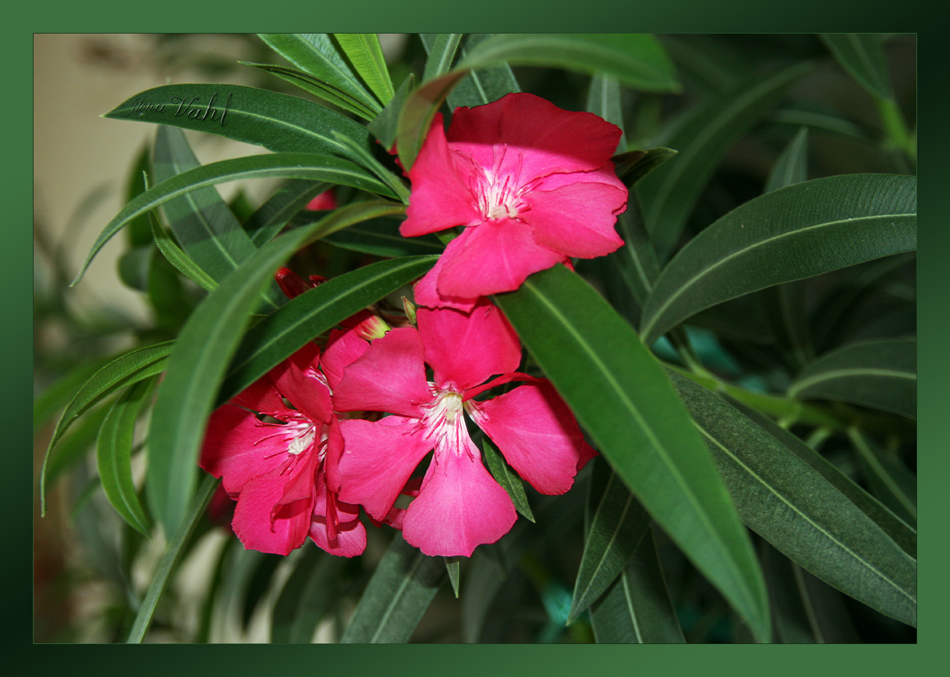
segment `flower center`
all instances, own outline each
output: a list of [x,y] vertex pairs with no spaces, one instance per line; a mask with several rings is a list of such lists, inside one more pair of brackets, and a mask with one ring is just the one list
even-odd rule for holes
[[286,424],[294,427],[294,434],[290,442],[288,449],[288,453],[296,456],[312,447],[315,436],[315,427],[309,420],[305,422],[297,422]]
[[431,404],[426,407],[422,422],[428,438],[441,438],[451,429],[460,425],[465,426],[461,416],[463,409],[462,394],[451,390],[439,391],[433,387],[434,392],[435,398]]
[[493,148],[494,159],[492,168],[480,167],[477,176],[478,186],[476,192],[479,210],[487,220],[515,219],[524,206],[521,196],[525,191],[525,187],[519,185],[521,157],[519,154],[516,170],[512,175],[510,165],[503,169],[502,165],[508,150],[507,146]]

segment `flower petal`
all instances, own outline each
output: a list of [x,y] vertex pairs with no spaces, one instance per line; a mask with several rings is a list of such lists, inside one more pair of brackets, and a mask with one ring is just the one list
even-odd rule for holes
[[266,424],[258,420],[254,414],[231,404],[225,404],[214,412],[210,418],[199,461],[199,466],[216,477],[221,477],[226,491],[232,494],[240,492],[247,482],[258,476],[266,474],[280,467],[288,457],[288,450],[292,437],[278,424]]
[[573,175],[559,175],[559,178],[578,177],[578,181],[548,190],[539,189],[527,192],[522,198],[530,207],[520,215],[531,226],[534,238],[538,244],[567,256],[590,258],[606,255],[623,245],[623,241],[615,232],[616,214],[625,210],[628,192],[625,188],[602,182],[587,182],[579,179],[586,174]]
[[494,220],[473,228],[467,228],[464,233],[449,243],[440,260],[443,264],[437,282],[437,291],[439,295],[474,299],[479,296],[516,290],[530,274],[549,268],[562,260],[564,255],[538,245],[535,241],[529,226],[514,219]]
[[476,298],[468,298],[450,297],[439,293],[436,289],[437,281],[442,269],[442,264],[445,257],[441,256],[431,270],[416,283],[413,289],[414,295],[414,301],[417,306],[433,308],[453,308],[467,313],[475,307]]
[[618,127],[591,113],[566,111],[540,97],[526,93],[511,93],[495,102],[472,108],[460,107],[454,112],[447,137],[450,148],[464,153],[486,169],[495,168],[496,173],[520,177],[520,183],[557,172],[591,171],[606,164],[615,152],[622,133]]
[[333,416],[333,409],[330,398],[330,393],[322,373],[318,371],[320,352],[316,345],[309,342],[290,357],[271,371],[270,375],[279,391],[299,411],[316,423],[329,421]]
[[415,237],[456,226],[473,224],[481,221],[481,217],[475,206],[476,202],[469,188],[464,169],[450,149],[446,141],[441,114],[437,114],[424,143],[409,173],[412,188],[406,219],[400,226],[400,233],[405,237]]
[[507,393],[483,402],[470,401],[469,410],[476,423],[496,444],[509,464],[540,493],[551,495],[563,494],[571,488],[576,471],[594,452],[587,444],[571,411],[549,383],[543,380],[533,384],[522,385]]
[[442,449],[437,451],[423,481],[419,495],[409,506],[403,518],[403,534],[407,541],[429,556],[470,556],[477,545],[495,542],[511,529],[517,516],[509,495],[491,476],[482,464],[480,456],[466,433],[467,450]]
[[388,412],[417,418],[420,413],[420,406],[432,400],[432,394],[426,381],[422,342],[417,330],[406,327],[392,330],[385,336],[372,342],[362,357],[346,368],[343,378],[334,392],[334,405],[338,411],[369,411]]
[[322,549],[331,554],[346,557],[351,557],[362,553],[366,544],[366,531],[359,519],[359,507],[340,502],[328,489],[322,476],[316,478],[316,496],[309,533],[314,542]]
[[345,449],[339,461],[340,483],[340,500],[354,504],[361,504],[373,519],[381,521],[386,517],[412,473],[427,453],[433,448],[434,442],[426,440],[421,428],[416,428],[418,421],[391,415],[377,422],[361,420],[343,420],[340,424],[345,442]]
[[279,505],[284,489],[285,481],[277,471],[248,481],[239,495],[232,524],[234,531],[246,548],[263,552],[286,555],[303,543],[310,529],[312,501],[302,500],[286,505]]
[[417,309],[418,329],[423,342],[426,362],[433,368],[436,384],[442,389],[452,388],[457,391],[462,391],[482,383],[493,375],[509,373],[517,369],[521,359],[521,345],[516,333],[502,313],[488,299],[481,299],[469,314],[451,309],[430,309],[422,307]]
[[321,364],[330,389],[335,392],[343,376],[345,368],[354,362],[365,353],[369,345],[367,341],[359,337],[353,329],[335,330],[331,331]]

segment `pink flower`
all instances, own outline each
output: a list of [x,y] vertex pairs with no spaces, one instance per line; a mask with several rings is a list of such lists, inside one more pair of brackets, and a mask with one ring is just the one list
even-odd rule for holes
[[216,477],[221,477],[223,486],[230,496],[237,499],[232,526],[234,532],[248,549],[285,555],[304,543],[308,534],[319,547],[332,554],[350,557],[362,553],[366,543],[366,532],[358,517],[358,506],[340,502],[333,487],[337,485],[337,465],[343,446],[339,425],[332,408],[329,389],[323,374],[318,371],[319,351],[315,345],[309,344],[215,412],[210,419],[200,460],[200,466]]
[[315,211],[322,210],[332,210],[337,208],[337,201],[333,189],[329,189],[312,198],[306,206],[307,210]]
[[[585,443],[573,415],[548,382],[515,372],[521,359],[521,346],[511,326],[494,306],[482,298],[468,314],[454,309],[417,309],[418,328],[396,328],[374,342],[351,348],[350,360],[334,390],[334,406],[340,411],[365,410],[393,414],[375,422],[364,420],[341,420],[345,449],[339,463],[341,500],[361,504],[376,522],[401,523],[406,540],[430,556],[470,556],[476,545],[495,542],[511,529],[517,516],[510,497],[486,470],[466,427],[464,412],[496,443],[511,466],[540,493],[561,494],[571,488],[576,473],[595,452]],[[392,509],[400,492],[415,493],[407,484],[419,463],[433,449],[434,454],[417,495],[404,512]],[[472,399],[493,387],[515,380],[529,382],[485,402]],[[426,363],[432,368],[434,381],[426,381]]]
[[574,257],[593,258],[612,252],[624,243],[613,230],[617,215],[625,210],[629,191],[616,177],[612,161],[622,130],[590,113],[564,111],[543,99],[527,93],[512,93],[493,103],[473,108],[456,108],[447,134],[438,115],[409,174],[412,187],[407,217],[399,232],[410,238],[462,225],[465,231],[449,244],[434,268],[416,285],[416,302],[423,306],[471,309],[478,296],[516,290],[529,275]]

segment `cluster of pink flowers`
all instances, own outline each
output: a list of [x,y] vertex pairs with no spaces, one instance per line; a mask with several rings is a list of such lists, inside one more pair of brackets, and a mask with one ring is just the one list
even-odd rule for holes
[[[236,502],[232,528],[247,548],[286,555],[309,537],[328,553],[350,557],[363,552],[367,533],[358,515],[361,505],[376,526],[385,523],[402,530],[407,541],[429,556],[470,556],[477,545],[495,542],[512,528],[517,516],[510,496],[484,468],[481,452],[470,438],[467,418],[494,442],[510,466],[541,494],[557,495],[570,490],[576,474],[595,453],[585,441],[573,414],[548,381],[518,372],[523,350],[514,329],[486,296],[517,289],[530,274],[577,257],[590,258],[608,253],[623,244],[612,226],[626,205],[627,191],[615,176],[611,161],[621,130],[591,114],[566,112],[531,94],[511,94],[490,105],[456,109],[447,134],[438,117],[408,175],[413,188],[407,218],[400,228],[403,236],[416,236],[448,228],[463,227],[432,270],[415,285],[416,318],[394,328],[367,309],[331,333],[323,351],[311,342],[211,416],[200,465],[223,480],[223,487]],[[283,268],[276,276],[287,296],[295,296],[313,285]],[[408,499],[408,507],[396,506],[401,495]]]

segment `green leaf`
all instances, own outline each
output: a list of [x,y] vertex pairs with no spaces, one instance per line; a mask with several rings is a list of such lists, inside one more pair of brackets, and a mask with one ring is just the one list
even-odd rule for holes
[[90,377],[109,361],[108,357],[88,362],[83,362],[74,366],[64,375],[52,384],[46,387],[34,401],[33,408],[33,435],[58,411],[66,406]]
[[334,133],[334,137],[345,147],[360,159],[360,164],[368,169],[404,203],[408,205],[410,192],[405,183],[375,158],[371,152],[361,147],[355,142],[344,135]]
[[329,555],[312,544],[305,544],[293,570],[283,587],[274,605],[271,626],[271,643],[311,643],[318,624],[339,594],[339,581],[347,559]]
[[458,68],[481,68],[503,64],[559,67],[591,74],[601,73],[615,77],[623,84],[640,91],[678,92],[681,88],[675,76],[673,66],[659,42],[652,35],[640,34],[501,34],[489,38],[470,51],[458,64]]
[[[162,204],[168,224],[185,253],[210,277],[219,282],[256,250],[234,215],[213,186],[193,190]],[[201,166],[180,129],[163,125],[157,130],[153,163],[155,181],[160,183]]]
[[621,128],[622,135],[618,143],[618,149],[621,153],[627,149],[627,141],[624,130],[623,115],[621,105],[621,92],[619,82],[616,78],[599,73],[593,75],[588,92],[586,110]]
[[348,161],[326,156],[296,153],[273,153],[226,160],[206,165],[184,172],[158,184],[138,196],[124,207],[99,235],[72,285],[78,284],[92,259],[109,239],[125,225],[137,216],[168,202],[179,196],[203,187],[235,180],[257,178],[294,178],[315,180],[351,186],[389,197],[396,197],[389,189],[363,170]]
[[[475,69],[450,92],[447,98],[448,106],[452,110],[460,106],[474,107],[495,101],[512,92],[519,92],[520,88],[510,68],[506,63],[492,67]],[[460,52],[463,57],[487,39],[491,38],[491,34],[469,34],[464,39],[461,46]],[[426,41],[425,34],[422,41]]]
[[429,235],[420,237],[406,238],[400,235],[399,230],[400,222],[392,219],[381,219],[363,223],[346,229],[324,238],[324,241],[342,248],[372,255],[391,258],[406,256],[441,254],[445,247],[436,237]]
[[156,608],[174,569],[176,568],[197,525],[203,517],[206,508],[219,483],[218,479],[206,475],[201,487],[188,506],[187,517],[173,538],[169,539],[168,545],[153,576],[141,605],[138,610],[126,643],[141,643],[150,625]]
[[451,69],[453,63],[462,38],[462,34],[419,34],[428,55],[424,69],[423,81],[427,81],[443,75]]
[[809,277],[870,260],[916,249],[916,177],[878,174],[842,175],[804,182],[757,197],[726,214],[693,239],[663,270],[644,309],[641,333],[648,345],[693,314],[719,303],[776,284]]
[[455,597],[459,597],[460,562],[461,557],[444,557],[443,559],[445,563],[446,569]]
[[880,35],[870,34],[820,34],[819,37],[845,71],[863,88],[873,96],[885,99],[892,99],[894,95],[891,87],[886,60]]
[[130,386],[114,403],[100,429],[96,449],[97,468],[105,495],[118,514],[132,527],[144,535],[148,535],[149,521],[138,498],[132,478],[131,459],[135,424],[142,407],[147,401],[154,385],[154,379],[147,379]]
[[51,486],[61,474],[82,458],[94,446],[101,427],[115,399],[107,397],[102,400],[100,405],[92,407],[82,415],[70,429],[57,443],[56,453],[51,455],[43,477],[46,486]]
[[70,401],[58,422],[46,451],[40,475],[40,489],[42,512],[45,513],[45,489],[47,468],[51,453],[57,442],[72,423],[78,417],[103,398],[123,387],[131,385],[163,371],[165,367],[165,359],[175,345],[173,340],[134,350],[119,356],[98,370],[93,377],[88,380]]
[[593,473],[590,498],[591,516],[568,619],[569,624],[599,598],[617,577],[649,531],[651,521],[650,516],[616,474],[603,462],[597,460]]
[[240,64],[254,67],[274,75],[297,86],[315,96],[343,109],[351,112],[367,120],[373,120],[376,115],[374,111],[361,101],[345,91],[334,85],[311,74],[295,69],[277,65],[240,61]]
[[352,315],[424,274],[435,264],[436,256],[402,258],[371,264],[332,279],[296,297],[252,327],[238,346],[221,389],[217,402],[221,404],[252,384],[272,368],[291,355],[308,341],[330,329]]
[[421,85],[410,94],[401,110],[397,124],[396,143],[399,158],[406,173],[410,170],[420,150],[434,118],[436,114],[450,92],[468,73],[464,70],[455,70]]
[[745,524],[794,561],[830,585],[885,614],[910,625],[916,625],[916,560],[907,553],[864,511],[778,440],[716,395],[684,377],[671,373],[672,378],[719,467],[719,471]]
[[394,95],[392,83],[377,34],[348,34],[336,33],[334,36],[357,72],[384,106],[390,102]]
[[150,212],[153,237],[159,250],[171,265],[186,277],[202,288],[209,292],[214,291],[219,284],[207,274],[174,243]]
[[259,34],[262,40],[278,53],[299,68],[332,86],[343,91],[375,114],[382,110],[378,101],[366,90],[356,73],[347,62],[329,34]]
[[678,156],[643,179],[637,186],[643,205],[648,231],[653,239],[661,260],[667,259],[677,243],[687,219],[697,199],[715,170],[731,147],[751,129],[776,103],[790,84],[813,69],[813,63],[801,63],[777,72],[744,80],[724,93],[713,97],[689,110],[674,134],[662,144],[678,150]]
[[511,469],[491,442],[487,436],[483,436],[482,445],[484,456],[489,470],[497,482],[504,488],[511,498],[517,512],[532,522],[535,522],[521,479]]
[[525,345],[591,437],[597,448],[660,525],[763,640],[769,636],[768,616],[764,585],[746,531],[741,525],[710,456],[662,368],[640,339],[591,287],[561,265],[529,277],[519,291],[494,297]]
[[617,155],[612,158],[618,178],[631,188],[649,173],[676,155],[678,151],[668,148],[659,147],[644,151],[638,150],[630,151]]
[[851,403],[916,418],[917,365],[916,360],[917,343],[915,338],[885,339],[852,343],[822,356],[800,375],[789,389],[788,396],[805,399],[826,399]]
[[396,141],[398,120],[403,107],[410,93],[415,87],[415,75],[411,72],[403,81],[393,98],[383,110],[368,126],[369,131],[375,136],[384,149],[388,151],[392,149]]
[[654,543],[652,531],[648,525],[640,544],[612,587],[591,609],[591,621],[596,641],[600,643],[685,643],[673,604],[670,600]]
[[230,359],[237,347],[260,292],[271,281],[274,271],[299,249],[325,234],[365,219],[401,213],[405,207],[388,203],[366,202],[339,209],[312,225],[280,236],[258,250],[198,306],[182,330],[165,378],[159,389],[150,425],[149,464],[146,487],[152,515],[164,526],[166,534],[175,534],[182,521],[184,508],[193,494],[196,483],[198,453],[204,436],[205,427]]
[[341,639],[340,643],[407,643],[446,576],[446,568],[441,558],[425,556],[417,549],[405,542],[401,534],[396,534],[388,550],[376,568]]
[[886,505],[912,525],[916,525],[917,513],[917,480],[904,465],[883,452],[877,444],[858,428],[852,427],[847,432],[860,457],[862,470],[873,493]]
[[249,217],[242,225],[255,247],[259,247],[272,239],[299,212],[315,197],[331,187],[328,183],[296,179],[287,182],[282,186]]
[[772,169],[766,182],[764,192],[768,193],[807,180],[808,127],[803,126],[782,152]]
[[220,84],[184,84],[161,86],[141,92],[103,116],[108,118],[133,120],[173,126],[221,135],[234,140],[261,146],[275,152],[330,154],[338,153],[348,157],[332,137],[333,130],[345,134],[366,147],[370,147],[369,135],[365,127],[341,114],[306,99],[244,86]]

